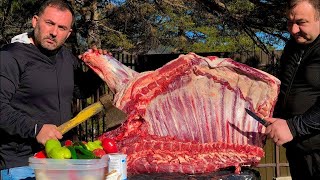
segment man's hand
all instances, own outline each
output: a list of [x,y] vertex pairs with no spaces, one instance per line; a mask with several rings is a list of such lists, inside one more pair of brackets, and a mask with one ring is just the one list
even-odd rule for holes
[[292,135],[290,130],[287,124],[286,120],[277,118],[265,118],[265,120],[271,123],[266,129],[266,135],[270,138],[279,146],[280,146],[292,140],[293,139],[293,135]]
[[90,48],[95,52],[99,52],[99,53],[104,55],[108,55],[112,56],[112,53],[106,50],[96,48],[98,47],[94,45]]
[[[112,53],[106,50],[100,49],[98,49],[96,45],[93,45],[90,50],[94,52],[98,52],[99,54],[108,55],[112,56]],[[83,55],[82,54],[77,57],[80,59],[81,59]]]
[[36,137],[37,141],[42,144],[45,145],[46,141],[50,139],[61,139],[62,137],[62,135],[60,131],[59,132],[56,125],[48,124],[44,124],[40,131]]

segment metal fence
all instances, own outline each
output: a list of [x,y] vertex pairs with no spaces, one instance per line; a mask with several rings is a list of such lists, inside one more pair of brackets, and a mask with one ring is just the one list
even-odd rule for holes
[[[255,169],[259,171],[262,180],[268,180],[282,176],[290,176],[288,165],[285,155],[285,149],[277,147],[274,143],[268,140],[264,148],[266,155]],[[229,57],[239,62],[244,63],[263,70],[275,75],[277,68],[277,63],[281,53],[281,51],[275,51],[271,57],[260,51],[258,52],[249,52],[241,54],[237,53],[222,52],[206,53],[200,53],[201,56],[208,56]],[[154,70],[162,66],[166,63],[178,57],[180,54],[167,54],[145,55],[115,54],[114,57],[124,64],[137,72],[141,72],[150,70]],[[105,123],[105,117],[103,112],[96,115],[80,125],[77,128],[79,139],[87,141],[93,140],[102,134],[102,133],[107,131]],[[77,114],[80,110],[97,101],[100,95],[107,93],[112,94],[106,85],[100,88],[92,97],[85,100],[74,100],[74,113]]]

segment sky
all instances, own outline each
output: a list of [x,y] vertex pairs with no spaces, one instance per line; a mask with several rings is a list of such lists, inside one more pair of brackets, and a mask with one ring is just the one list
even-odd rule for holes
[[[269,36],[268,35],[262,32],[259,32],[255,34],[259,37],[260,37],[260,38],[262,41],[263,42],[267,44],[271,44],[276,50],[283,50],[285,45],[285,41],[281,40],[277,38],[277,41],[270,41],[272,40],[268,41],[268,39],[269,38],[265,38]],[[289,38],[290,34],[289,33],[285,33],[284,36]],[[265,39],[267,39],[267,40],[263,40]]]

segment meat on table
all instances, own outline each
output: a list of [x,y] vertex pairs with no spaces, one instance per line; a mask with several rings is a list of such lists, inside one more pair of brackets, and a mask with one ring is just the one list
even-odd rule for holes
[[109,55],[102,55],[90,50],[83,55],[84,62],[98,74],[115,94],[114,104],[129,115],[127,121],[118,128],[104,133],[100,138],[107,137],[116,139],[119,146],[120,151],[127,154],[128,173],[177,172],[191,174],[213,172],[226,167],[235,166],[239,174],[241,166],[249,166],[258,164],[264,155],[263,146],[265,142],[264,127],[246,113],[245,108],[250,109],[262,117],[268,117],[272,115],[279,91],[280,81],[270,74],[235,61],[229,58],[220,58],[213,56],[203,57],[193,53],[182,55],[156,70],[139,73],[127,67]]

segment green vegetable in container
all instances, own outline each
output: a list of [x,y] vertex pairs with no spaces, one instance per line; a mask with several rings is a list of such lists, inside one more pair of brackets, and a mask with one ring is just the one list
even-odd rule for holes
[[96,149],[103,149],[102,144],[101,146],[101,141],[95,141],[93,142],[89,142],[86,144],[85,145],[89,151],[94,151]]
[[55,159],[70,159],[71,157],[71,151],[66,147],[56,147],[54,148],[49,152],[48,157]]
[[47,155],[48,155],[53,148],[61,147],[61,144],[59,140],[51,139],[50,139],[46,141],[45,146],[45,151]]
[[94,159],[98,158],[93,154],[94,153],[80,146],[74,146],[74,148],[76,152],[77,158],[80,159]]
[[76,141],[78,142],[74,142],[73,145],[74,147],[79,146],[85,148],[83,149],[87,149],[86,145],[84,145],[86,144],[80,141]]
[[74,159],[78,159],[76,151],[74,147],[72,146],[68,146],[66,147],[70,150],[71,154],[71,158]]

